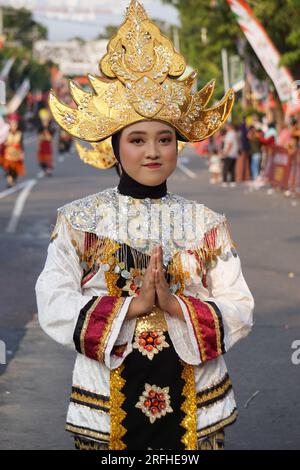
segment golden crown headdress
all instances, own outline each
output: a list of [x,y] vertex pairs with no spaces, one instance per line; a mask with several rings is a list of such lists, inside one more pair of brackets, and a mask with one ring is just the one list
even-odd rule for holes
[[77,106],[76,110],[60,102],[51,90],[49,97],[49,104],[54,118],[61,127],[75,137],[91,142],[97,142],[106,139],[130,124],[145,120],[159,120],[174,126],[185,141],[196,142],[203,140],[214,134],[226,121],[231,111],[234,101],[234,91],[230,90],[217,106],[206,108],[215,88],[215,80],[210,81],[202,90],[192,94],[197,74],[194,70],[188,77],[180,80],[186,70],[186,64],[182,55],[176,50],[171,42],[148,17],[142,5],[137,0],[132,0],[128,8],[125,20],[114,37],[109,41],[106,54],[100,62],[101,76],[88,75],[93,91],[85,91],[73,81],[69,81],[70,92]]

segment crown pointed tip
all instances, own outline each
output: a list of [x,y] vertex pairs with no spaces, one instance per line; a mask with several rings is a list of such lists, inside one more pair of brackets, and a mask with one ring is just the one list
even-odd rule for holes
[[142,6],[141,2],[140,2],[137,0],[131,0],[129,6],[129,8],[132,7]]
[[70,88],[73,89],[78,87],[78,85],[72,80],[70,80],[69,83]]
[[55,93],[53,89],[51,89],[49,93],[48,102],[53,102],[51,101],[57,100],[56,94]]
[[138,12],[143,14],[146,15],[145,9],[143,5],[140,1],[136,0],[131,0],[126,12],[128,17],[131,14],[135,14]]
[[235,92],[233,88],[230,88],[227,93],[227,95],[230,100],[234,99],[235,95]]

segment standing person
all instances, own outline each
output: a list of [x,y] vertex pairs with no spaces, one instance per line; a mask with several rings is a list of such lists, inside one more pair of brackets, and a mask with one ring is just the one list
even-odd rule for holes
[[8,121],[10,126],[8,134],[6,141],[4,145],[3,158],[3,168],[6,174],[7,187],[9,188],[15,186],[17,181],[18,177],[25,176],[24,156],[23,139],[23,135],[22,131],[20,127],[20,117],[16,112],[8,116]]
[[222,164],[221,157],[218,152],[217,147],[217,145],[212,144],[210,150],[211,153],[209,159],[209,163],[210,183],[212,184],[216,184],[221,182],[222,180]]
[[292,135],[292,130],[288,124],[284,122],[285,123],[282,123],[279,134],[278,133],[277,145],[283,147],[287,149]]
[[260,173],[262,157],[262,141],[264,137],[262,131],[251,126],[248,133],[249,143],[250,141],[251,159],[251,171],[252,181],[256,181]]
[[10,127],[8,123],[6,123],[2,117],[1,115],[0,118],[0,167],[3,167],[4,155],[4,144],[7,139]]
[[247,135],[248,131],[245,118],[244,118],[238,129],[239,142],[240,152],[238,158],[236,162],[235,175],[235,179],[237,183],[247,181],[250,179],[250,146],[249,141]]
[[54,133],[55,133],[51,120],[50,112],[44,108],[39,111],[39,115],[40,121],[38,125],[38,160],[44,176],[52,176],[53,168],[53,146],[52,142]]
[[[148,449],[172,449],[185,450],[220,449],[224,447],[224,428],[236,420],[237,414],[233,390],[223,356],[234,344],[248,334],[252,325],[253,299],[242,273],[240,260],[230,236],[226,217],[200,204],[168,191],[166,182],[176,168],[178,153],[178,139],[189,142],[202,141],[219,129],[227,119],[234,102],[231,89],[224,101],[212,109],[194,106],[190,115],[191,103],[203,102],[211,83],[196,95],[190,93],[196,73],[185,81],[177,81],[186,70],[184,59],[171,43],[148,18],[144,9],[138,2],[132,1],[120,30],[109,42],[106,56],[100,62],[101,73],[107,76],[91,78],[96,94],[80,91],[71,82],[70,87],[79,104],[76,110],[62,104],[52,92],[49,101],[53,115],[59,124],[76,137],[91,142],[112,137],[112,146],[122,172],[118,186],[67,204],[59,209],[57,221],[48,250],[46,264],[37,281],[36,292],[40,324],[46,333],[56,341],[78,351],[73,377],[73,384],[66,429],[75,435],[75,448],[97,450]],[[115,51],[116,46],[122,55],[122,61]]]
[[265,133],[259,133],[259,139],[262,144],[262,149],[263,155],[262,160],[260,164],[264,177],[268,177],[271,167],[272,169],[272,164],[274,156],[274,147],[277,142],[277,131],[276,126],[274,122],[270,122],[267,126]]
[[239,142],[237,133],[233,124],[228,122],[227,127],[227,131],[224,140],[224,146],[223,153],[224,157],[223,162],[224,162],[223,167],[223,186],[228,186],[228,175],[231,181],[230,185],[235,187],[235,171],[236,161],[238,157],[239,153]]

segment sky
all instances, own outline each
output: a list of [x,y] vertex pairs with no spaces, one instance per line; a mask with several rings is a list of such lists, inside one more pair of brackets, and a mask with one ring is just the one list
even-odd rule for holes
[[[0,0],[0,5],[7,5],[17,7],[26,7],[32,9],[35,20],[45,25],[48,29],[48,39],[52,41],[58,41],[67,40],[74,37],[81,37],[86,40],[94,39],[99,33],[103,32],[106,25],[119,25],[123,22],[125,8],[129,5],[129,0],[87,0],[8,0],[4,1]],[[164,20],[173,25],[180,26],[179,14],[175,7],[168,5],[163,5],[160,0],[143,0],[143,4],[152,19]],[[65,19],[63,20],[58,20],[58,16]]]

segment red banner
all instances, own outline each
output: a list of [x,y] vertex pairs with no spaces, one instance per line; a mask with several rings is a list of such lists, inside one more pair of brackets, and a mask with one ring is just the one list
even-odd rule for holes
[[279,187],[284,190],[289,189],[289,186],[291,171],[293,156],[289,154],[285,148],[277,146],[275,146],[273,152],[271,163],[269,170],[269,178],[271,185],[275,187]]
[[295,154],[293,155],[292,159],[290,176],[289,181],[289,190],[293,193],[298,196],[300,196],[300,150]]

